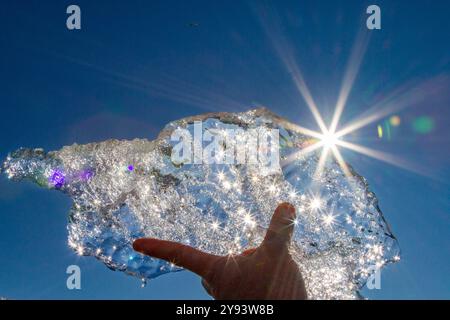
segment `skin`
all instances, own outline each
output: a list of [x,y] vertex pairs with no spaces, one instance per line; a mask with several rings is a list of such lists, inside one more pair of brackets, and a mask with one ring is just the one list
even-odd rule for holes
[[133,244],[134,249],[143,254],[168,261],[191,271],[202,277],[202,283],[206,290],[213,298],[223,300],[268,299],[286,300],[293,299],[308,299],[303,279],[297,264],[292,258],[289,249],[294,227],[293,222],[296,215],[294,207],[288,203],[282,203],[276,209],[264,239],[259,247],[247,250],[238,255],[219,256],[210,254],[180,243],[149,238],[137,239]]

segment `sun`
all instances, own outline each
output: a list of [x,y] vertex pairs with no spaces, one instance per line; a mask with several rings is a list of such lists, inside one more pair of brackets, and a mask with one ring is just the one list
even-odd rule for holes
[[328,132],[323,133],[321,137],[321,142],[322,142],[324,147],[327,148],[331,148],[339,144],[340,141],[338,135],[332,132],[326,131]]

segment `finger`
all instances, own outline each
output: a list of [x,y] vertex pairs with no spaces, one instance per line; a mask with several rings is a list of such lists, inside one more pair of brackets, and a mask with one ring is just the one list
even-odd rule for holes
[[296,216],[295,209],[291,204],[287,203],[281,203],[276,209],[273,216],[262,245],[275,249],[282,249],[287,247],[290,243],[292,236],[294,228],[294,221]]
[[187,269],[199,275],[204,278],[208,279],[212,271],[212,267],[219,257],[211,254],[206,253],[186,245],[175,242],[148,238],[142,238],[134,241],[133,246],[134,250],[153,257],[165,260]]

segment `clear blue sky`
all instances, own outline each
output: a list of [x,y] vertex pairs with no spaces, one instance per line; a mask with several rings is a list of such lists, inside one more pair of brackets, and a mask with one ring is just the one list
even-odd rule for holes
[[[314,121],[259,22],[252,2],[223,1],[16,1],[3,1],[0,13],[0,109],[0,159],[21,146],[54,149],[76,142],[84,143],[112,138],[153,138],[168,121],[208,111],[242,110],[256,104],[262,104],[297,123],[316,129]],[[376,99],[412,80],[419,82],[440,75],[450,75],[450,1],[326,1],[272,1],[268,13],[280,16],[282,33],[293,47],[294,55],[325,118],[329,120],[335,104],[345,66],[358,29],[364,25],[365,9],[370,4],[377,3],[382,9],[382,30],[373,31],[369,45],[343,116],[344,122],[367,110]],[[364,291],[369,298],[450,298],[450,186],[450,116],[450,100],[447,92],[400,112],[401,125],[392,129],[391,137],[377,138],[377,126],[382,120],[359,131],[352,138],[360,144],[388,152],[428,169],[428,177],[346,151],[343,156],[366,178],[379,199],[381,208],[399,240],[403,255],[401,262],[382,270],[382,290]],[[28,183],[12,183],[0,177],[0,296],[17,299],[24,298],[121,298],[126,299],[207,298],[196,276],[188,272],[165,275],[152,281],[142,290],[139,280],[110,270],[92,257],[78,257],[67,246],[66,224],[70,201],[62,194],[41,189]],[[65,26],[66,6],[77,3],[82,10],[82,31],[68,31]],[[77,263],[82,269],[82,291],[66,289],[66,266]],[[422,133],[413,127],[420,117],[427,117],[430,127]]]

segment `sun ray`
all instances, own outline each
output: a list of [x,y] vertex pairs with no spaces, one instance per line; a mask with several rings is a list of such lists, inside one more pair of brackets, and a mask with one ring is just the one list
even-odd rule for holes
[[362,117],[358,120],[357,120],[346,126],[341,130],[336,133],[336,137],[341,137],[364,127],[389,115],[402,109],[403,106],[399,105],[395,106],[391,105],[387,105],[387,106],[368,116]]
[[98,64],[94,64],[79,58],[48,51],[42,50],[45,54],[65,61],[69,63],[81,66],[87,70],[100,73],[103,77],[104,81],[129,89],[142,93],[151,97],[158,96],[176,102],[193,106],[206,111],[225,110],[232,112],[237,111],[241,111],[246,108],[246,104],[237,101],[222,94],[211,92],[206,93],[200,90],[190,83],[186,81],[182,82],[181,80],[175,81],[176,77],[165,74],[160,75],[157,80],[151,79],[147,79],[130,74],[104,67]]
[[318,164],[315,171],[314,176],[317,180],[321,176],[325,165],[330,148],[331,147],[324,146],[324,149],[323,147],[322,152],[318,162]]
[[286,65],[295,83],[297,88],[305,101],[313,116],[322,132],[327,132],[328,130],[320,113],[314,101],[306,84],[298,66],[295,64],[290,67],[289,69],[289,65]]
[[332,149],[332,152],[336,160],[340,166],[344,173],[347,177],[352,177],[352,174],[349,169],[340,152],[336,146],[334,146],[330,149]]
[[335,134],[338,138],[348,134],[379,120],[389,115],[409,107],[416,106],[420,103],[423,102],[432,97],[442,90],[446,90],[449,78],[443,76],[439,76],[430,79],[419,84],[414,85],[410,83],[402,86],[392,92],[385,98],[375,104],[366,112],[362,115],[358,116],[356,120],[352,121],[341,130],[340,130]]
[[390,164],[399,167],[419,174],[428,176],[429,175],[424,168],[420,168],[416,166],[402,158],[396,157],[388,153],[366,147],[349,142],[345,141],[339,141],[338,145],[351,150],[373,158]]
[[357,75],[367,47],[369,40],[369,34],[366,29],[361,29],[358,34],[354,45],[352,51],[351,55],[347,63],[347,69],[344,76],[341,88],[330,127],[329,131],[333,133],[336,131],[339,121],[345,107],[348,97],[353,86],[354,81]]
[[289,164],[293,161],[301,157],[318,149],[323,146],[323,142],[319,141],[305,148],[291,154],[285,159],[284,158],[281,162],[281,167],[284,167]]
[[272,43],[275,50],[291,77],[297,89],[303,98],[322,132],[328,131],[324,121],[314,100],[306,83],[299,67],[294,58],[293,51],[286,38],[281,31],[279,17],[274,14],[269,16],[260,10],[255,9],[259,20],[268,37]]
[[322,139],[322,134],[313,130],[297,125],[295,125],[291,128],[298,132],[311,137],[319,139]]

